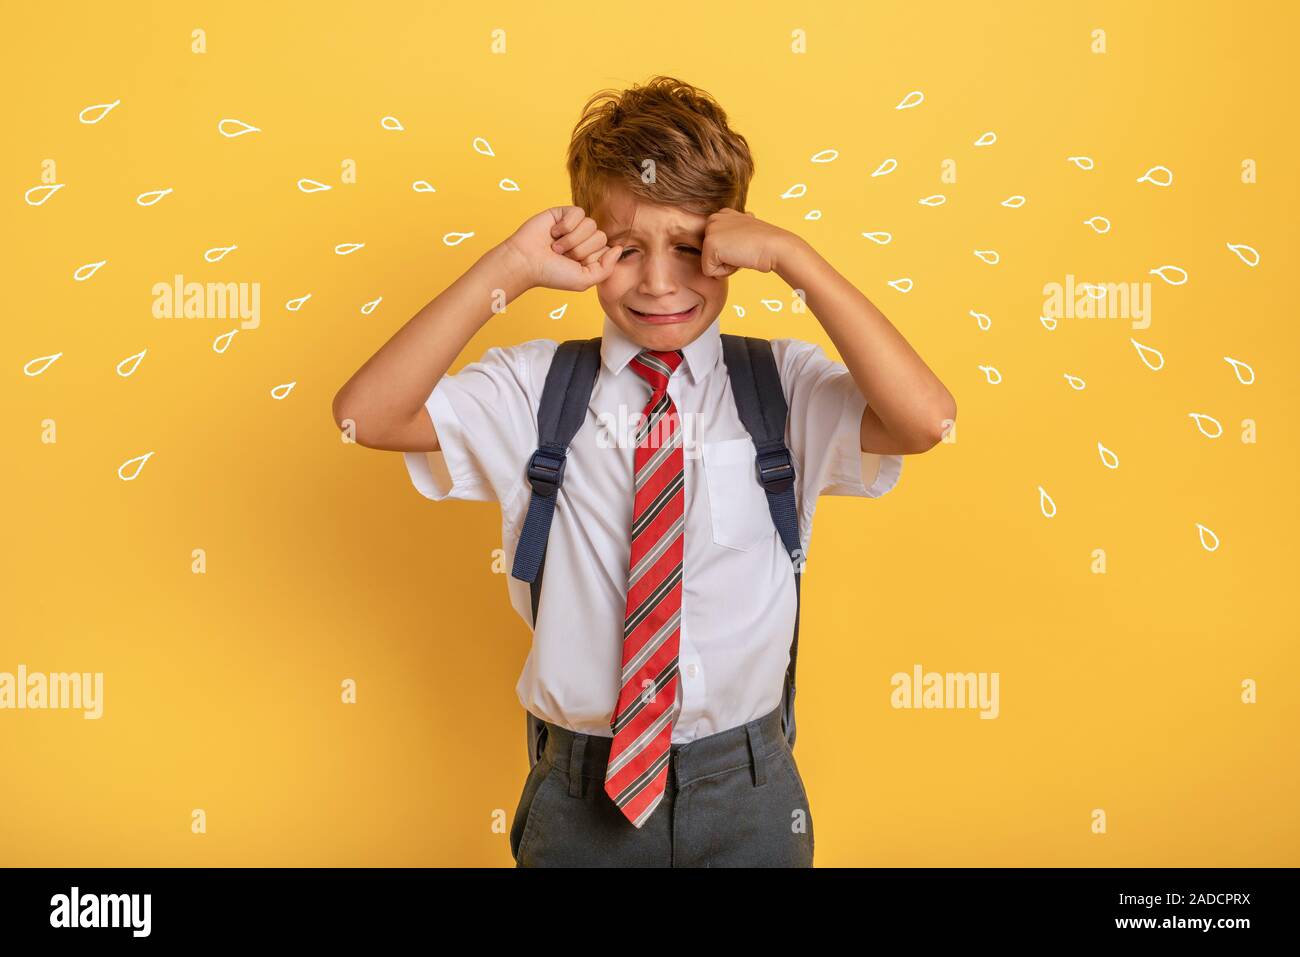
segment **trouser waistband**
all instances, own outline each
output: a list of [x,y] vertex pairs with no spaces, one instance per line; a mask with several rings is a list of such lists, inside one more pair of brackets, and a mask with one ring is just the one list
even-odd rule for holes
[[[782,728],[782,703],[778,704],[771,712],[739,726],[683,743],[670,744],[670,776],[678,788],[710,775],[747,766],[752,767],[755,786],[761,785],[766,777],[769,757],[787,746]],[[581,777],[604,781],[613,737],[579,733],[542,720],[545,737],[542,758],[566,772],[575,767],[581,768]]]

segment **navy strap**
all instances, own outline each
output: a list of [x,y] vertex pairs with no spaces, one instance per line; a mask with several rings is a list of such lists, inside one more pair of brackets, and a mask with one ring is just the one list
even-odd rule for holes
[[526,474],[532,488],[529,505],[515,554],[512,577],[532,584],[533,621],[535,626],[547,543],[558,493],[563,481],[569,445],[585,418],[600,363],[600,338],[583,340],[568,340],[559,345],[549,368],[538,410],[539,446],[527,463]]
[[794,492],[795,471],[793,458],[784,440],[788,409],[770,341],[761,338],[722,334],[723,354],[739,416],[755,444],[758,481],[764,486],[773,522],[793,564],[796,595],[796,615],[783,699],[783,715],[787,739],[792,748],[795,740],[794,701],[799,623],[802,559],[797,505]]

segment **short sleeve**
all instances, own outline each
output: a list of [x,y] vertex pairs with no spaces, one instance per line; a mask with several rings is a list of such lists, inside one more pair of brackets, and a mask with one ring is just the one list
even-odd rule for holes
[[863,452],[861,448],[861,420],[868,403],[845,364],[830,359],[819,345],[793,339],[778,339],[771,342],[789,409],[787,438],[796,464],[800,519],[806,546],[817,498],[821,495],[843,495],[877,498],[891,490],[901,477],[902,455]]
[[419,492],[431,500],[458,499],[509,503],[525,481],[524,469],[537,444],[536,412],[545,375],[558,344],[554,340],[537,339],[506,347],[490,347],[480,359],[439,380],[425,404],[438,438],[438,452],[403,452],[410,480]]

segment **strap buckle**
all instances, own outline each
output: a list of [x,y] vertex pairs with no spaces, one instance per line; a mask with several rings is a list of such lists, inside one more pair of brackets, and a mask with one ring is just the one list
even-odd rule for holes
[[783,445],[779,448],[761,452],[757,456],[756,465],[759,482],[763,485],[769,494],[782,493],[793,485],[795,474],[793,459],[789,449]]
[[536,450],[529,459],[526,473],[534,492],[544,496],[554,496],[562,483],[567,456],[567,450],[556,450],[543,447]]

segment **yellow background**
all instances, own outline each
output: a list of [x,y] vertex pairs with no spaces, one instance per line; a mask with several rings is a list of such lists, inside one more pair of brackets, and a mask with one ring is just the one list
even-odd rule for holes
[[[717,95],[757,157],[749,209],[807,239],[878,304],[958,398],[958,440],[906,461],[900,486],[880,501],[823,498],[805,583],[797,755],[810,792],[820,865],[1294,865],[1300,862],[1296,618],[1296,175],[1294,8],[1289,4],[648,4],[580,8],[564,4],[10,4],[3,35],[3,180],[5,536],[0,670],[104,671],[106,713],[0,711],[0,865],[511,865],[505,832],[492,830],[494,810],[513,815],[527,767],[516,681],[529,640],[491,563],[501,534],[496,504],[429,503],[410,486],[400,456],[342,443],[329,412],[335,390],[402,323],[530,214],[570,201],[562,158],[581,103],[594,90],[675,74]],[[455,369],[497,344],[599,333],[596,295],[535,290],[473,338]],[[262,325],[213,350],[230,320],[153,318],[151,287],[174,277],[261,283]],[[1002,715],[891,709],[889,676],[919,663],[928,670],[999,672]],[[1152,280],[1155,312],[1149,330],[1115,319],[1039,323],[1045,282]],[[774,274],[735,276],[723,330],[830,344],[814,316],[767,312],[758,300],[791,298]],[[22,201],[50,159],[64,188],[39,208]],[[1214,441],[1198,433],[1189,412],[1214,414],[1226,431]],[[1130,336],[1164,352],[1161,372],[1142,365]],[[123,100],[100,124],[78,123],[82,107]],[[1175,171],[1171,189],[1136,181],[1157,163]],[[225,116],[262,129],[231,140],[217,134]],[[152,449],[137,480],[120,481],[117,466]],[[1189,271],[1177,288],[1147,273],[1167,263]],[[1257,382],[1241,386],[1223,355],[1251,363]],[[1232,241],[1261,251],[1254,270],[1225,248]],[[35,378],[22,365],[58,351],[64,356]],[[147,347],[134,376],[121,378],[115,364]],[[1201,548],[1196,521],[1220,536],[1217,552]],[[340,704],[340,681],[358,680],[357,705]],[[134,197],[169,186],[175,192],[146,209]],[[71,272],[101,258],[109,262],[85,283]],[[330,192],[300,193],[302,176],[333,184]],[[208,833],[191,834],[191,809],[207,811]],[[1258,704],[1240,702],[1244,678],[1259,682]],[[1039,484],[1059,507],[1051,520],[1039,511]],[[1107,236],[1082,225],[1093,214],[1112,219]],[[1116,471],[1100,464],[1098,441],[1120,456]],[[194,548],[207,550],[207,574],[190,572]],[[1106,810],[1107,834],[1091,833],[1092,809]],[[910,90],[925,92],[921,107],[894,109]],[[1258,422],[1258,443],[1239,440],[1245,418]],[[1106,549],[1108,574],[1090,573],[1096,548]],[[339,182],[344,159],[356,160],[357,183]],[[57,421],[57,444],[40,442],[45,418]],[[193,29],[206,30],[207,53],[190,52]],[[455,248],[440,241],[450,230],[476,234]],[[1093,29],[1106,30],[1107,53],[1091,53]],[[807,31],[807,53],[790,52],[794,29]],[[1258,163],[1258,183],[1240,182],[1246,158]],[[944,159],[956,161],[957,182],[939,181]],[[491,53],[492,30],[505,30],[506,53]],[[984,265],[972,250],[997,249],[1000,264]],[[239,245],[215,265],[205,249]],[[889,156],[896,173],[869,176]],[[890,230],[887,247],[861,236]]]

